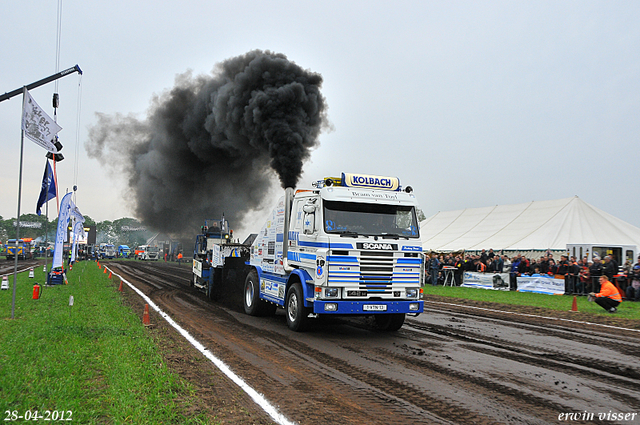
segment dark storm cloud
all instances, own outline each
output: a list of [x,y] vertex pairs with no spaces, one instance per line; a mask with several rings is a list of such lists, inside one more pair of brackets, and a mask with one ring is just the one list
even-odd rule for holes
[[283,187],[295,187],[301,174],[303,165],[326,123],[326,106],[320,91],[322,76],[299,67],[284,55],[256,50],[219,64],[214,75],[193,77],[188,73],[178,77],[174,88],[154,99],[148,116],[143,121],[131,116],[97,114],[99,122],[91,128],[86,148],[90,157],[97,158],[128,178],[129,188],[127,199],[132,202],[138,219],[155,229],[171,233],[191,233],[207,218],[219,218],[223,213],[234,225],[238,225],[245,214],[261,205],[275,174]]

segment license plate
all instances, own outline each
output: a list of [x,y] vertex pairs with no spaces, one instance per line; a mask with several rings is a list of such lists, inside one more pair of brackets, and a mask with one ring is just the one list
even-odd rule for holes
[[372,305],[366,304],[364,305],[363,306],[363,310],[366,311],[385,311],[387,310],[387,306],[385,305]]

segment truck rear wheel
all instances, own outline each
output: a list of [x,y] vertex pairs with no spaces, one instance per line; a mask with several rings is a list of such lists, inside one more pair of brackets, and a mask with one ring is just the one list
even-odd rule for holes
[[211,268],[210,271],[211,276],[208,284],[209,299],[213,301],[218,301],[221,295],[222,275],[222,269],[217,269]]
[[304,306],[304,295],[302,287],[300,283],[296,281],[290,288],[287,294],[285,305],[285,314],[287,321],[288,328],[294,331],[302,331],[306,329],[308,322],[308,316],[310,312],[309,308]]
[[208,282],[207,285],[207,295],[208,299],[212,301],[216,301],[220,300],[220,289],[218,285],[214,282]]
[[405,318],[405,314],[380,314],[374,315],[375,325],[377,329],[385,331],[395,331],[399,330],[402,326],[404,322]]
[[259,279],[256,271],[252,270],[247,276],[245,280],[243,301],[245,313],[254,316],[263,316],[276,314],[275,313],[277,306],[273,304],[260,299],[259,292]]

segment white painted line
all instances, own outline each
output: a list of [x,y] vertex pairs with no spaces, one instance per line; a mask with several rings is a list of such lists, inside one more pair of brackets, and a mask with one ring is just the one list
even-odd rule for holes
[[521,316],[539,318],[547,319],[552,320],[564,321],[574,323],[584,324],[609,328],[629,331],[636,332],[640,332],[638,329],[633,329],[618,327],[610,325],[587,322],[561,318],[557,318],[528,314],[498,310],[472,306],[458,304],[439,302],[434,301],[424,300],[425,303],[439,304],[466,308],[482,310],[486,311],[517,315]]
[[226,364],[216,357],[205,347],[178,324],[167,314],[160,309],[156,304],[136,287],[129,282],[120,275],[111,270],[108,271],[117,276],[132,289],[137,293],[172,326],[199,351],[215,365],[215,366],[240,387],[278,424],[285,425],[295,425],[295,422],[290,421],[283,415],[261,394],[252,388],[230,369]]

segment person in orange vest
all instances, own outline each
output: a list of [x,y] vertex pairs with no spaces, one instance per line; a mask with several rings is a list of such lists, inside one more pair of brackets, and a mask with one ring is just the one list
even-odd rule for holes
[[179,265],[180,263],[181,265],[181,261],[183,256],[181,252],[180,252],[177,257]]
[[600,287],[600,293],[589,293],[590,299],[592,296],[596,303],[610,313],[615,313],[619,304],[622,302],[622,296],[618,290],[608,279],[607,275],[603,275],[599,277]]

